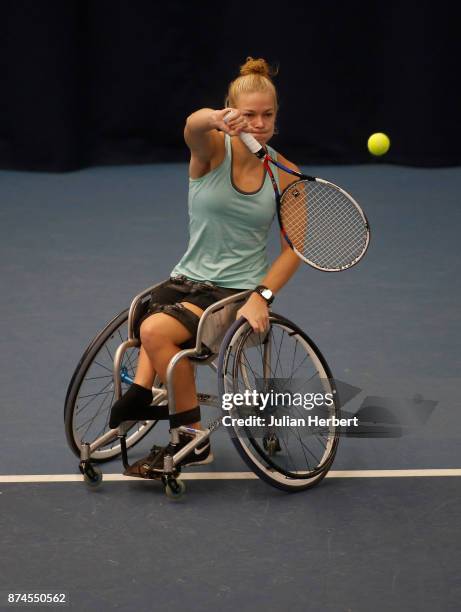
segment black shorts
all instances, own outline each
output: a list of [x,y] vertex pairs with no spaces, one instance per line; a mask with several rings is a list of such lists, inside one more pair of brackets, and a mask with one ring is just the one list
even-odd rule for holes
[[193,281],[183,276],[170,277],[166,284],[153,291],[145,313],[138,322],[138,330],[143,321],[154,314],[162,312],[171,316],[183,324],[193,337],[182,347],[194,347],[200,317],[184,306],[182,302],[193,304],[204,310],[214,303],[231,295],[244,291],[246,289],[233,289],[220,287],[210,282]]

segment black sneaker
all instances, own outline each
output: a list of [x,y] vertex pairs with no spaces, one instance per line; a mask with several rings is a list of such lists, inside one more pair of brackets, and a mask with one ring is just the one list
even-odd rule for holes
[[[167,452],[175,454],[189,443],[195,435],[179,432],[180,442],[176,445],[171,445],[171,443],[166,447],[161,447],[154,445],[148,455],[131,465],[124,471],[124,475],[129,476],[143,478],[158,478],[163,473],[164,457]],[[214,460],[209,440],[208,438],[203,444],[194,449],[179,463],[177,467],[185,467],[191,465],[202,465],[210,463]]]
[[[208,438],[200,445],[192,450],[179,464],[180,467],[184,467],[190,465],[202,465],[210,463],[215,459],[211,451],[211,446]],[[194,435],[181,432],[179,433],[180,441],[175,447],[175,453],[176,453],[183,448],[194,438]]]

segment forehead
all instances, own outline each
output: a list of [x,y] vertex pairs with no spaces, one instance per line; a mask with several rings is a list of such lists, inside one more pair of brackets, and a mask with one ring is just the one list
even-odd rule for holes
[[238,107],[243,109],[244,108],[248,110],[267,110],[271,109],[274,110],[275,108],[274,98],[271,92],[265,91],[267,92],[254,92],[242,93],[238,96],[237,103]]

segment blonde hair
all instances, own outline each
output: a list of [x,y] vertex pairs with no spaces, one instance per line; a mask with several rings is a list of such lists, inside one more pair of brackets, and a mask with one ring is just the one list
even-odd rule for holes
[[277,75],[277,70],[272,68],[264,58],[255,59],[251,57],[247,57],[246,61],[240,68],[240,75],[230,83],[225,101],[225,107],[235,107],[239,95],[243,93],[264,92],[269,92],[273,95],[274,101],[275,113],[278,109],[278,104],[277,93],[271,77]]

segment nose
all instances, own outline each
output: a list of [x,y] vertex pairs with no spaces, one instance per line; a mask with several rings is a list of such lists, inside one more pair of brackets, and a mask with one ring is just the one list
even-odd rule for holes
[[264,120],[262,116],[256,116],[253,122],[254,123],[254,127],[259,128],[263,128],[264,126]]

